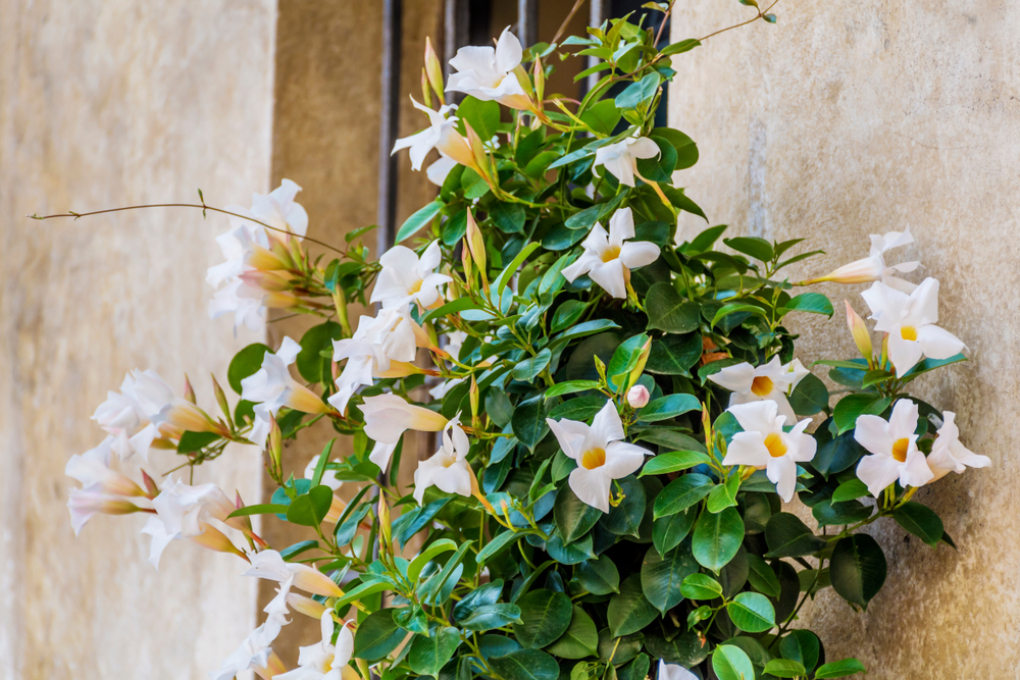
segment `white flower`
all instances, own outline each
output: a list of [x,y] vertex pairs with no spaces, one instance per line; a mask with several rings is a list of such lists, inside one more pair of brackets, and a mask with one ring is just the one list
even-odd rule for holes
[[630,270],[650,264],[659,257],[660,247],[650,242],[624,242],[634,238],[635,230],[631,208],[624,208],[616,212],[611,219],[609,233],[597,222],[583,243],[584,252],[579,259],[562,271],[563,276],[570,282],[585,274],[615,298],[622,299],[627,298],[627,283],[630,278]]
[[656,676],[656,680],[698,680],[698,677],[682,666],[677,664],[668,664],[661,659]]
[[786,502],[790,502],[795,492],[798,473],[797,463],[808,462],[814,458],[817,447],[815,439],[804,432],[811,421],[805,419],[794,425],[791,431],[785,433],[783,426],[786,422],[786,417],[778,414],[778,404],[773,401],[758,401],[734,405],[728,408],[742,428],[742,432],[734,434],[723,461],[723,465],[747,465],[765,469],[768,479],[776,484],[779,496]]
[[790,362],[781,368],[787,377],[787,395],[791,395],[799,383],[808,375],[810,375],[810,370],[805,367],[799,359],[795,358]]
[[85,524],[96,514],[124,514],[151,509],[152,505],[142,488],[128,477],[110,468],[113,436],[108,436],[100,445],[80,455],[72,455],[65,468],[65,474],[82,483],[82,489],[72,489],[69,493],[68,507],[73,530],[77,536]]
[[627,402],[632,408],[639,409],[648,404],[650,397],[648,389],[642,385],[634,385],[627,393],[626,398]]
[[443,186],[449,174],[459,162],[440,152],[440,158],[431,164],[426,170],[426,176],[429,181],[439,187]]
[[128,514],[148,509],[149,505],[145,499],[130,500],[122,496],[107,494],[97,489],[70,489],[68,503],[71,525],[77,536],[85,524],[96,514],[104,514],[115,515]]
[[[336,477],[336,471],[326,468],[323,473],[320,483],[329,487],[331,490],[336,491],[342,486],[342,481]],[[304,478],[310,480],[313,478],[320,459],[320,454],[316,454],[307,465],[304,474]]]
[[888,334],[888,354],[899,379],[919,362],[923,356],[938,360],[947,359],[961,352],[965,347],[963,342],[947,331],[935,325],[938,321],[938,298],[939,282],[932,278],[927,278],[909,295],[877,281],[862,295],[872,311],[871,318],[876,320],[875,329]]
[[871,245],[869,257],[842,266],[826,276],[808,282],[830,281],[847,284],[864,283],[879,281],[892,288],[909,294],[918,286],[896,276],[894,274],[913,272],[920,266],[920,262],[914,261],[888,266],[885,261],[885,253],[894,248],[909,244],[914,241],[908,228],[905,232],[891,231],[882,236],[870,235]]
[[276,550],[263,550],[250,556],[252,566],[242,575],[255,577],[285,583],[290,579],[293,587],[317,595],[329,597],[343,597],[343,592],[331,578],[307,564],[286,562]]
[[888,486],[898,480],[903,487],[911,486],[916,487],[922,486],[932,480],[934,475],[916,444],[918,437],[915,433],[918,419],[918,406],[910,400],[902,399],[895,403],[889,421],[875,415],[862,415],[857,418],[854,439],[872,454],[861,458],[857,468],[857,475],[867,486],[870,493],[877,498]]
[[[457,116],[446,116],[457,108],[453,105],[444,105],[437,111],[422,105],[411,97],[414,107],[428,115],[430,122],[429,127],[413,135],[396,140],[390,155],[404,149],[408,149],[413,171],[419,171],[429,152],[435,148],[439,150],[442,158],[446,158],[452,165],[446,170],[447,174],[457,162],[457,158],[462,157],[465,151],[470,154],[470,147],[456,129]],[[473,162],[473,155],[470,159],[466,158],[464,164],[470,166]]]
[[564,454],[578,462],[578,467],[571,472],[568,481],[570,488],[581,501],[606,513],[610,510],[609,499],[612,480],[626,477],[641,467],[645,455],[653,455],[651,451],[623,441],[624,431],[614,403],[611,399],[596,415],[591,426],[581,422],[565,419],[558,421],[547,418],[547,422],[558,441]]
[[328,413],[329,408],[320,397],[306,387],[296,382],[290,375],[288,366],[296,361],[297,356],[301,349],[300,345],[289,337],[285,337],[280,348],[276,353],[266,351],[260,371],[242,380],[242,399],[257,403],[253,409],[255,417],[248,439],[263,449],[271,427],[271,416],[275,416],[283,406],[306,413]]
[[332,610],[326,610],[320,618],[322,641],[314,645],[301,647],[299,653],[299,668],[275,676],[276,680],[352,680],[359,676],[348,666],[353,654],[354,638],[349,628],[341,622],[336,645],[331,644],[335,625]]
[[261,329],[266,319],[266,308],[263,303],[265,292],[259,288],[250,285],[238,277],[230,280],[228,284],[215,292],[209,304],[208,312],[211,319],[216,319],[225,314],[233,313],[235,317],[235,329],[243,325],[250,330],[257,331]]
[[637,160],[656,157],[661,153],[659,147],[650,138],[636,137],[629,137],[620,142],[597,148],[592,170],[602,164],[607,171],[618,179],[620,183],[635,188],[635,177],[638,173],[637,168]]
[[513,71],[521,63],[523,55],[522,47],[515,35],[510,33],[508,26],[502,33],[495,48],[470,46],[460,48],[456,56],[448,63],[458,71],[449,76],[447,91],[459,91],[483,101],[493,100],[511,108],[526,110],[534,107]]
[[433,399],[438,400],[443,399],[450,389],[464,382],[464,378],[453,379],[445,380],[429,390],[429,394]]
[[421,407],[409,404],[399,396],[390,393],[365,398],[361,410],[365,418],[364,432],[377,443],[368,459],[385,471],[395,448],[402,434],[409,429],[420,431],[438,432],[443,430],[449,422],[440,413]]
[[723,368],[718,372],[709,376],[709,380],[732,391],[728,407],[751,402],[766,400],[775,402],[778,407],[778,414],[786,417],[788,422],[794,422],[796,417],[786,395],[786,391],[795,374],[782,365],[779,357],[775,356],[766,364],[757,368],[746,362]]
[[403,246],[395,246],[386,252],[379,260],[382,267],[371,297],[370,302],[380,302],[384,308],[399,307],[412,303],[416,303],[425,308],[430,308],[443,300],[438,287],[453,280],[448,276],[433,272],[441,263],[441,254],[438,239],[427,247],[420,259],[414,251]]
[[471,496],[477,482],[466,459],[470,446],[467,435],[460,426],[458,416],[450,420],[443,432],[441,447],[431,458],[420,462],[414,476],[415,491],[414,498],[422,505],[425,491],[431,486],[435,486],[445,493],[454,493],[467,497]]
[[976,454],[959,441],[959,430],[955,423],[955,413],[947,411],[943,413],[944,423],[937,431],[937,436],[933,443],[931,453],[927,458],[928,464],[938,479],[951,471],[961,474],[967,467],[978,468],[988,467],[992,464],[989,457]]
[[373,378],[403,377],[421,372],[419,368],[409,363],[414,361],[418,347],[428,347],[430,343],[427,335],[410,316],[408,306],[381,309],[377,317],[361,316],[357,330],[352,338],[333,341],[333,360],[337,362],[347,359],[347,363],[341,375],[336,380],[338,391],[328,399],[329,403],[340,412],[344,412],[349,400],[360,386],[373,384]]
[[286,617],[288,613],[286,604],[292,582],[288,580],[282,584],[277,594],[264,609],[268,616],[265,622],[256,628],[222,664],[220,670],[209,674],[211,680],[229,680],[245,670],[253,669],[262,677],[270,677],[286,672],[282,662],[270,647],[278,636],[283,626],[289,623]]
[[228,527],[243,532],[248,531],[242,518],[227,518],[237,508],[219,487],[214,484],[191,486],[175,479],[172,475],[162,485],[160,494],[153,500],[152,504],[157,514],[149,518],[142,532],[152,536],[149,561],[157,570],[162,553],[172,540],[187,539],[212,550],[242,554],[221,529]]

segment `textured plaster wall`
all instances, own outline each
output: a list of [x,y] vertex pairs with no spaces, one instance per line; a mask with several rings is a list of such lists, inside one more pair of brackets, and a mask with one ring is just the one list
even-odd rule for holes
[[[919,243],[895,253],[896,261],[921,259],[926,273],[941,279],[940,322],[967,342],[971,362],[918,380],[919,396],[956,414],[966,444],[995,461],[992,469],[949,476],[916,497],[939,511],[960,549],[932,551],[888,520],[871,530],[885,550],[890,568],[885,587],[862,616],[829,591],[807,608],[803,621],[821,634],[830,659],[853,655],[863,659],[873,680],[925,677],[937,680],[1020,678],[1020,542],[1015,433],[1020,392],[1020,327],[1016,292],[1020,283],[1020,44],[1016,37],[1020,6],[1003,0],[921,1],[870,0],[854,3],[796,0],[777,6],[778,26],[759,24],[715,37],[693,52],[674,59],[678,75],[671,96],[671,122],[699,142],[701,162],[679,176],[714,223],[732,224],[732,231],[779,239],[804,236],[828,254],[794,270],[792,279],[820,274],[867,254],[867,235],[910,226]],[[753,10],[735,3],[678,3],[673,26],[673,40],[702,36],[749,16]],[[841,318],[800,323],[802,359],[853,356],[853,347]],[[863,312],[862,288],[831,285],[822,288],[840,307],[844,297]]]
[[[248,203],[252,192],[269,189],[275,1],[79,0],[72,2],[0,0],[0,389],[0,679],[73,678],[88,680],[198,678],[215,669],[254,626],[256,583],[240,577],[241,561],[180,541],[168,547],[159,573],[146,562],[149,539],[139,534],[143,517],[98,517],[74,538],[65,507],[70,480],[62,474],[67,458],[97,444],[103,435],[88,418],[129,369],[153,367],[180,391],[186,369],[205,403],[212,402],[209,372],[223,376],[232,352],[262,335],[243,331],[234,337],[229,320],[210,321],[204,312],[212,291],[203,283],[205,269],[218,260],[214,237],[229,227],[225,217],[202,218],[198,211],[163,210],[41,223],[25,219],[25,214],[101,208],[151,202],[195,200],[198,186],[214,204]],[[261,461],[251,449],[236,449],[197,476],[258,502]],[[155,477],[175,465],[174,454],[154,452],[149,470]]]

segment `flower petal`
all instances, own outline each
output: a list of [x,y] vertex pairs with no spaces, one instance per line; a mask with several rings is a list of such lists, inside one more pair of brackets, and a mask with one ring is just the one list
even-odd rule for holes
[[856,472],[859,479],[867,485],[868,491],[877,499],[885,489],[899,478],[899,463],[889,455],[869,455],[862,458],[858,464]]
[[872,454],[890,456],[895,439],[889,434],[887,421],[878,416],[872,415],[861,415],[856,419],[854,434],[854,439],[862,446]]
[[760,468],[768,463],[770,456],[764,442],[764,435],[759,432],[741,432],[734,434],[731,442],[727,449],[723,464],[728,466],[739,465],[748,465]]
[[614,259],[606,263],[600,262],[594,265],[589,273],[590,278],[607,292],[614,298],[619,299],[626,299],[627,295],[623,264],[619,259]]
[[709,376],[709,380],[723,387],[736,393],[748,393],[751,389],[755,375],[755,368],[746,362],[730,366],[723,368],[716,373]]
[[643,242],[632,242],[626,243],[622,246],[619,258],[627,268],[634,269],[648,265],[656,261],[660,257],[661,248],[654,243],[641,241]]
[[602,468],[607,475],[614,479],[619,479],[627,476],[637,471],[643,463],[646,455],[653,455],[651,451],[630,443],[619,441],[613,441],[606,448],[606,462]]
[[601,443],[603,447],[614,441],[622,440],[625,435],[621,420],[614,402],[610,399],[595,416],[592,423],[591,429],[597,440]]
[[628,207],[616,211],[610,220],[609,227],[609,243],[616,246],[622,246],[624,241],[634,238],[635,234],[635,230],[632,210]]
[[934,325],[927,325],[918,329],[918,342],[925,356],[938,360],[947,359],[961,352],[965,347],[964,343],[958,338],[944,329]]
[[576,496],[584,503],[600,510],[604,513],[608,513],[610,508],[609,499],[611,480],[601,468],[594,470],[588,470],[583,467],[578,467],[571,472],[568,479],[568,484]]

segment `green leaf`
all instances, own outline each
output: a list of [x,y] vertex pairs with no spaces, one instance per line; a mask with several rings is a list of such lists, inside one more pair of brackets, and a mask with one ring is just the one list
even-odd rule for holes
[[590,560],[577,565],[575,575],[579,583],[585,590],[594,595],[607,595],[619,592],[619,586],[620,580],[618,571],[612,560],[607,555],[602,555],[596,560]]
[[621,114],[613,100],[605,99],[590,107],[581,115],[581,120],[595,131],[604,135],[611,135],[616,126],[620,122]]
[[701,464],[707,464],[711,461],[706,454],[696,451],[671,451],[673,452],[662,453],[647,460],[638,476],[658,474],[666,474],[691,468]]
[[706,509],[711,513],[718,513],[723,509],[729,507],[737,506],[736,496],[741,484],[741,477],[737,474],[732,474],[725,482],[714,487],[707,498]]
[[395,238],[395,243],[398,244],[416,233],[434,219],[445,206],[441,201],[435,200],[417,211],[408,218],[400,228]]
[[455,246],[466,235],[467,221],[467,210],[461,210],[441,224],[440,235],[443,244],[451,247]]
[[904,382],[908,382],[923,374],[935,369],[962,361],[967,361],[967,358],[962,354],[957,354],[947,359],[937,360],[926,357],[900,379]]
[[227,519],[237,517],[267,514],[286,514],[289,506],[277,504],[260,504],[247,506],[235,510],[228,515]]
[[839,485],[834,492],[832,496],[832,502],[837,503],[852,500],[870,495],[866,484],[856,477]]
[[494,671],[505,680],[557,680],[559,673],[559,666],[554,657],[542,651],[533,649],[521,649],[500,657],[492,657],[488,661]]
[[659,612],[644,596],[641,584],[641,578],[639,574],[633,574],[622,582],[620,592],[611,598],[607,612],[608,622],[614,638],[637,632],[659,617]]
[[456,116],[467,122],[483,141],[489,140],[497,133],[501,115],[499,103],[492,101],[483,101],[467,95],[457,108]]
[[821,500],[812,507],[812,513],[819,527],[851,525],[864,520],[871,516],[873,508],[862,504],[855,500],[834,503],[829,500]]
[[603,394],[589,394],[568,400],[554,407],[549,413],[549,417],[557,420],[564,418],[577,421],[585,421],[592,417],[601,410],[608,400]]
[[498,228],[503,232],[508,234],[523,233],[526,220],[526,213],[525,209],[522,205],[515,203],[498,202],[489,210],[489,215]]
[[655,284],[649,289],[645,303],[648,316],[648,328],[661,330],[671,333],[688,333],[698,328],[700,317],[700,308],[697,303],[684,300],[674,289],[670,283],[661,282]]
[[301,349],[297,356],[296,363],[300,375],[309,383],[326,383],[332,381],[331,370],[331,360],[333,352],[332,340],[340,340],[343,336],[341,326],[334,322],[328,321],[310,329],[303,335],[300,343]]
[[564,485],[557,494],[554,506],[554,519],[558,530],[565,544],[569,544],[587,534],[595,525],[603,514],[599,509],[591,507],[579,499],[569,487]]
[[353,655],[357,658],[363,659],[371,663],[382,659],[395,649],[406,637],[407,632],[398,626],[393,617],[395,609],[382,609],[369,615],[365,620],[361,622],[355,635]]
[[453,610],[454,619],[459,622],[465,619],[473,612],[483,606],[497,604],[502,594],[504,582],[501,578],[473,589],[454,605]]
[[831,557],[829,572],[832,585],[838,594],[850,602],[866,608],[869,601],[876,595],[883,585],[888,570],[882,549],[872,537],[866,534],[856,534],[842,539],[837,543]]
[[696,600],[713,600],[722,597],[723,591],[722,587],[715,579],[708,575],[699,573],[687,576],[681,584],[681,592],[685,598]]
[[617,506],[610,508],[610,512],[602,516],[600,525],[614,535],[639,537],[641,524],[645,514],[647,503],[647,494],[644,484],[634,476],[630,475],[617,481],[624,495],[624,501]]
[[509,530],[499,534],[491,541],[480,550],[476,557],[476,562],[480,566],[516,540],[525,536],[532,532],[518,532]]
[[698,473],[689,473],[679,477],[668,484],[654,501],[654,520],[684,511],[708,495],[715,483],[708,476]]
[[436,309],[430,311],[421,318],[421,323],[423,324],[438,318],[441,318],[467,310],[479,309],[478,305],[469,298],[465,297],[447,303]]
[[724,243],[731,248],[739,252],[750,256],[763,262],[770,262],[774,257],[774,252],[771,244],[765,239],[758,237],[733,237],[735,238],[724,239]]
[[754,680],[756,676],[751,660],[744,651],[734,645],[719,645],[712,654],[712,667],[719,680]]
[[854,428],[858,417],[864,414],[879,415],[892,403],[889,397],[884,398],[877,394],[869,393],[862,394],[851,394],[846,396],[837,403],[833,411],[833,418],[840,434]]
[[922,539],[925,543],[934,548],[942,538],[944,533],[944,526],[942,521],[933,510],[917,502],[910,501],[896,508],[892,515],[895,521],[908,532]]
[[548,652],[560,658],[574,660],[597,655],[599,638],[596,626],[591,617],[578,605],[573,605],[572,616],[569,626],[564,634],[547,648]]
[[536,356],[530,357],[515,364],[511,371],[511,376],[516,380],[523,382],[532,382],[549,364],[552,354],[549,348],[544,348]]
[[220,435],[212,432],[202,432],[184,431],[179,441],[177,448],[177,452],[183,454],[191,453],[199,451],[208,445],[220,439]]
[[535,446],[545,437],[549,430],[546,420],[547,413],[545,409],[545,401],[540,398],[519,405],[511,417],[511,426],[514,434],[520,442],[530,450],[534,450]]
[[719,571],[738,553],[744,536],[744,524],[737,509],[729,507],[716,514],[708,512],[702,512],[695,525],[693,534],[692,545],[693,554],[698,563],[710,570]]
[[703,352],[702,338],[697,332],[685,335],[677,335],[669,334],[653,340],[650,354],[645,369],[649,373],[668,375],[687,375],[689,370],[696,365]]
[[789,401],[795,413],[801,416],[810,416],[827,409],[829,400],[829,393],[824,383],[812,373],[804,377],[797,385],[790,396]]
[[759,592],[771,598],[779,598],[781,594],[781,585],[777,576],[769,564],[764,561],[761,557],[753,554],[748,554],[747,558],[749,567],[748,580],[753,588]]
[[825,664],[819,667],[815,673],[816,680],[824,680],[845,677],[859,673],[867,673],[864,665],[858,660],[854,658],[849,658],[834,662]]
[[808,292],[796,296],[789,300],[784,307],[785,311],[799,311],[819,314],[823,314],[831,318],[834,312],[833,306],[828,297],[820,293],[814,292]]
[[764,556],[769,558],[788,557],[798,557],[812,554],[823,549],[826,545],[825,541],[816,537],[812,531],[797,517],[790,513],[781,512],[772,516],[769,520],[765,530],[765,537],[769,552]]
[[465,629],[479,632],[503,627],[520,620],[521,610],[517,605],[505,603],[497,603],[479,606],[466,617],[459,620],[460,625]]
[[650,426],[644,429],[636,436],[637,441],[644,441],[667,449],[706,452],[703,444],[689,435],[679,431],[665,427]]
[[641,80],[630,85],[621,93],[615,99],[615,107],[623,109],[635,109],[641,104],[651,99],[655,94],[659,86],[660,80],[660,76],[656,73],[652,73],[642,78]]
[[647,600],[665,616],[668,610],[679,604],[683,599],[680,586],[688,576],[697,573],[699,567],[688,549],[680,546],[663,556],[653,547],[646,552],[641,568],[640,577],[643,592]]
[[668,552],[677,546],[691,531],[697,518],[697,508],[690,508],[686,510],[654,521],[652,531],[653,543],[660,553]]
[[820,655],[821,646],[818,637],[812,632],[805,630],[795,630],[790,632],[780,641],[779,650],[783,658],[798,662],[809,672],[817,665]]
[[533,242],[526,245],[504,269],[497,278],[494,284],[494,289],[497,296],[501,295],[512,277],[522,265],[524,261],[542,244]]
[[645,422],[654,422],[669,419],[691,411],[700,411],[702,406],[698,398],[690,394],[671,394],[651,401],[637,413],[638,420]]
[[[628,195],[625,191],[620,193],[608,202],[596,204],[573,215],[566,220],[563,225],[566,229],[581,232],[580,237],[586,236],[596,222],[603,221],[623,200]],[[550,165],[550,169],[562,163],[562,159]]]
[[749,313],[758,316],[767,317],[766,310],[758,305],[743,303],[731,303],[724,306],[717,311],[713,318],[711,325],[714,328],[720,320],[730,315],[738,313]]
[[298,525],[314,527],[321,523],[330,509],[333,499],[332,489],[324,485],[320,485],[310,489],[308,493],[299,496],[292,501],[286,512],[287,521]]
[[[615,387],[618,391],[625,387],[626,377],[637,365],[643,350],[649,339],[644,333],[628,338],[617,347],[607,367],[607,374],[610,386]],[[622,380],[617,379],[623,376]]]
[[543,589],[529,591],[516,602],[521,611],[520,622],[513,624],[514,635],[524,648],[542,648],[552,643],[565,633],[570,624],[572,616],[572,607],[570,599],[566,594]]
[[547,389],[544,396],[547,399],[558,396],[596,389],[598,389],[600,382],[589,380],[576,380],[559,383]]
[[775,626],[775,612],[773,606],[767,597],[763,594],[745,591],[737,594],[734,599],[727,604],[726,609],[729,616],[734,625],[742,631],[753,633],[762,633]]
[[273,353],[267,345],[260,343],[253,343],[240,350],[232,359],[228,368],[228,381],[233,390],[240,395],[242,391],[241,381],[257,372],[261,368],[266,352]]
[[807,675],[807,671],[802,664],[796,661],[785,659],[772,659],[765,664],[764,673],[781,678],[795,678]]
[[587,304],[578,300],[568,300],[558,307],[553,315],[552,321],[550,327],[550,332],[557,333],[574,325],[583,315],[588,306]]
[[435,557],[446,552],[450,552],[454,551],[458,548],[458,544],[452,540],[444,538],[431,543],[412,560],[407,569],[407,578],[412,583],[416,582],[424,566]]
[[438,677],[439,671],[452,657],[461,643],[460,632],[454,627],[445,627],[431,632],[427,635],[415,635],[411,643],[408,658],[408,663],[413,671],[421,675],[427,675]]
[[689,51],[702,44],[701,42],[695,39],[686,39],[666,46],[666,47],[661,50],[660,54],[667,56],[679,54]]

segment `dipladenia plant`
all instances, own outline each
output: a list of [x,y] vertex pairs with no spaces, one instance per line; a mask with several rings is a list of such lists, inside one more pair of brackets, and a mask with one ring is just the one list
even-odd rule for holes
[[[68,500],[76,533],[97,514],[145,514],[153,566],[182,540],[236,556],[244,574],[280,584],[263,622],[210,676],[224,680],[250,668],[263,678],[558,680],[836,678],[864,671],[857,659],[828,659],[821,640],[797,619],[804,601],[831,586],[854,611],[869,607],[890,570],[879,544],[861,529],[889,519],[933,548],[953,543],[935,512],[912,498],[919,487],[990,462],[963,444],[953,415],[908,394],[915,378],[963,359],[964,343],[938,324],[938,280],[907,281],[919,263],[888,265],[889,251],[913,241],[908,231],[872,237],[870,256],[814,280],[870,285],[863,293],[873,326],[846,303],[847,322],[861,356],[802,365],[786,320],[794,314],[835,314],[829,298],[786,279],[787,267],[817,254],[792,241],[725,235],[725,224],[688,235],[677,230],[680,213],[706,216],[672,177],[698,160],[697,144],[680,130],[654,125],[655,113],[674,74],[669,60],[702,44],[692,39],[660,48],[652,31],[624,17],[562,42],[524,49],[508,30],[491,46],[460,49],[448,82],[431,47],[426,52],[420,108],[424,130],[397,143],[417,170],[426,166],[439,195],[402,224],[393,247],[375,260],[360,240],[370,227],[347,234],[344,246],[309,247],[308,220],[290,180],[246,209],[197,207],[230,215],[231,229],[218,239],[226,261],[210,269],[211,312],[257,328],[270,308],[314,316],[319,324],[276,348],[254,343],[236,354],[225,377],[234,399],[213,379],[216,404],[199,406],[188,383],[179,396],[153,371],[133,371],[92,416],[107,438],[67,463],[67,473],[82,484]],[[278,489],[266,503],[252,505],[212,484],[192,485],[188,470],[219,457],[231,441],[259,448]],[[282,444],[321,419],[353,442],[353,453],[339,458],[330,442],[303,472],[285,469]],[[598,61],[578,77],[602,76],[581,102],[545,91],[552,63],[587,56]],[[321,621],[321,639],[308,639],[296,668],[286,669],[272,645],[295,615]],[[407,431],[435,432],[436,453],[418,464],[412,487],[402,488],[395,477]],[[251,517],[314,528],[317,538],[287,546],[266,544]],[[117,468],[135,455],[153,472],[133,480]],[[351,303],[374,306],[357,320],[348,316]]]

